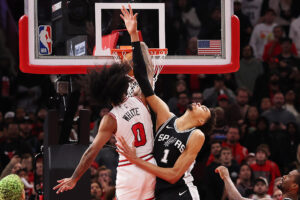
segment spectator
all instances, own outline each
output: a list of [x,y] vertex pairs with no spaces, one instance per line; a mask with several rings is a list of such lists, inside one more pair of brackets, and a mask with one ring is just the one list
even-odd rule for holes
[[228,98],[230,103],[234,102],[235,100],[235,96],[232,90],[231,90],[227,88],[226,87],[224,83],[224,77],[220,76],[216,76],[214,80],[214,86],[209,88],[205,89],[203,93],[204,100],[204,104],[208,106],[208,107],[212,107],[216,106],[218,102],[218,98],[220,94],[224,94],[227,95]]
[[19,156],[15,155],[16,156],[13,156],[9,163],[6,166],[2,172],[0,178],[0,180],[6,176],[10,174],[16,174],[18,170],[19,171],[22,167],[21,162],[21,158]]
[[289,163],[288,167],[290,171],[291,170],[295,169],[300,170],[300,144],[298,144],[297,149],[296,156],[296,160],[295,160],[290,163]]
[[[115,149],[116,149],[116,140],[115,136],[112,136],[105,146],[101,149],[97,156],[95,160],[98,164],[100,166],[104,166],[111,171],[111,175],[113,185],[115,183],[119,156]],[[101,169],[102,168],[98,169],[101,170]]]
[[242,13],[242,0],[235,0],[234,3],[234,14],[237,15],[240,21],[240,46],[242,47],[246,46],[249,42],[252,31],[252,26],[248,16]]
[[199,39],[220,39],[221,37],[221,28],[220,30],[221,24],[221,11],[220,7],[216,7],[210,12],[209,17],[210,18],[206,21],[203,21],[203,26],[202,24],[201,30],[198,36]]
[[4,123],[7,124],[12,123],[14,121],[15,117],[15,112],[9,111],[5,113],[4,118]]
[[[230,105],[229,100],[229,99],[227,95],[225,94],[220,94],[217,99],[218,101],[218,106],[222,108],[224,111],[228,111],[229,109],[229,103]],[[225,116],[226,114],[228,112],[225,112]]]
[[203,96],[201,92],[193,92],[191,98],[191,102],[194,103],[198,103],[202,104],[203,102]]
[[266,178],[262,177],[259,177],[255,179],[254,184],[254,193],[251,197],[252,199],[257,200],[263,199],[268,200],[272,200],[271,196],[267,194],[268,188],[268,180],[267,182]]
[[248,89],[252,94],[254,89],[256,78],[263,73],[263,67],[261,62],[255,58],[254,57],[253,52],[253,48],[249,45],[246,46],[242,48],[242,58],[240,62],[240,69],[235,73],[235,77],[237,82],[238,87],[244,87]]
[[212,162],[206,167],[205,172],[205,179],[204,177],[205,183],[204,187],[206,192],[205,197],[206,197],[205,199],[217,200],[221,199],[223,192],[223,188],[224,186],[221,180],[218,176],[217,177],[215,172],[214,172],[217,167],[221,165],[220,160],[220,162],[216,162],[216,160],[215,160]]
[[222,141],[226,139],[226,134],[228,130],[227,121],[225,120],[225,116],[224,109],[220,107],[216,107],[215,109],[216,115],[216,124],[215,128],[210,136],[211,139],[214,140]]
[[178,6],[178,10],[180,11],[181,17],[182,20],[185,25],[186,29],[187,29],[188,37],[187,39],[194,37],[197,37],[200,31],[201,23],[197,15],[195,7],[192,6],[191,0],[179,0],[177,4]]
[[279,63],[279,67],[282,68],[286,68],[291,69],[298,70],[298,67],[299,61],[295,56],[293,53],[292,48],[292,44],[293,44],[291,39],[289,38],[282,38],[280,41],[280,46],[281,44],[282,51],[277,57]]
[[171,110],[175,110],[177,105],[178,97],[179,94],[186,91],[187,89],[186,82],[183,80],[178,80],[176,84],[176,91],[175,95],[171,98],[169,99],[168,103],[167,103],[170,109]]
[[210,154],[208,159],[206,163],[206,167],[207,166],[214,162],[216,163],[220,163],[220,153],[222,146],[221,147],[221,142],[217,140],[213,140],[211,143],[210,148],[211,146],[210,150]]
[[100,183],[96,181],[92,181],[91,184],[91,194],[92,198],[94,198],[96,200],[103,200],[105,199],[101,197],[103,196],[102,192],[103,194],[102,189]]
[[[268,62],[270,58],[276,57],[283,52],[282,51],[281,41],[284,37],[285,34],[283,28],[280,26],[275,26],[273,29],[273,31],[274,39],[267,43],[264,48],[263,59],[263,61]],[[291,49],[293,55],[295,56],[299,55],[297,53],[297,50],[295,45],[293,42]]]
[[272,196],[273,200],[282,200],[282,191],[280,189],[276,189],[276,191],[275,189]]
[[243,145],[245,142],[245,140],[249,134],[255,131],[256,131],[257,127],[257,123],[259,116],[259,114],[257,108],[254,106],[250,106],[246,114],[246,117],[241,127],[241,134],[240,141]]
[[241,117],[242,115],[242,119],[245,119],[246,115],[247,111],[248,113],[249,107],[249,91],[245,88],[238,88],[237,91],[236,101],[240,111]]
[[251,152],[247,154],[249,155],[246,157],[244,164],[245,163],[250,166],[256,162],[255,155],[255,154]]
[[257,121],[257,123],[256,130],[252,132],[252,131],[248,133],[245,136],[245,140],[244,138],[243,143],[250,152],[255,152],[257,148],[260,144],[267,144],[271,145],[272,138],[269,132],[269,125],[268,120],[264,117],[260,117]]
[[265,178],[270,184],[269,189],[269,194],[272,194],[273,190],[274,181],[277,176],[276,177],[276,172],[270,162],[267,162],[267,153],[265,149],[261,148],[257,148],[256,154],[255,155],[256,159],[256,163],[255,163],[250,166],[252,169],[254,174],[254,178],[257,178],[261,176]]
[[288,140],[290,145],[289,146],[289,153],[290,161],[296,160],[297,151],[298,145],[300,142],[300,136],[298,127],[296,123],[291,122],[287,124],[286,128],[286,132],[288,136],[289,140]]
[[261,100],[262,98],[267,97],[271,99],[272,99],[276,92],[277,93],[281,91],[280,78],[279,74],[277,71],[273,71],[267,74],[264,74],[258,77],[255,83],[255,87],[253,95],[255,98],[253,99],[255,104],[257,104],[262,101]]
[[262,99],[260,103],[260,113],[264,113],[262,112],[269,110],[272,106],[272,104],[270,98],[266,97],[262,98]]
[[[227,147],[223,147],[221,150],[220,157],[221,165],[226,167],[228,168],[231,179],[235,182],[237,180],[239,171],[239,166],[235,159],[233,157],[231,149]],[[224,198],[228,195],[227,194],[223,192],[222,197],[223,198]]]
[[231,149],[233,158],[240,164],[241,164],[248,154],[248,152],[247,148],[243,146],[239,143],[240,135],[240,131],[238,127],[239,126],[229,126],[229,128],[226,137],[226,142],[225,140],[222,144],[223,147],[228,147]]
[[296,118],[299,122],[299,114],[298,110],[295,105],[296,100],[296,96],[295,92],[291,89],[287,91],[285,95],[285,101],[284,108],[288,111],[292,113]]
[[254,26],[259,22],[259,21],[262,15],[265,11],[266,8],[268,7],[267,2],[266,0],[253,1],[251,0],[243,0],[242,3],[242,12],[247,16],[248,16],[253,27]]
[[113,186],[111,174],[111,170],[108,169],[104,166],[100,167],[99,166],[98,173],[98,180],[96,180],[100,183],[103,193],[102,197],[103,196],[104,196],[107,191]]
[[298,18],[291,22],[293,23],[290,24],[289,37],[295,42],[298,54],[299,57],[300,55],[300,16],[299,14]]
[[[267,154],[267,159],[266,163],[269,163],[273,169],[275,173],[276,178],[277,177],[280,177],[281,175],[280,171],[277,164],[268,158],[272,157],[269,145],[267,144],[261,144],[256,148],[259,149],[263,149]],[[274,182],[274,188],[275,186],[275,180]]]
[[252,33],[250,41],[250,44],[252,47],[253,48],[255,57],[259,59],[263,59],[262,58],[264,47],[267,43],[273,39],[273,35],[272,31],[273,29],[276,25],[274,22],[276,15],[273,9],[268,9],[265,14],[264,17],[264,22],[256,25]]
[[232,151],[229,147],[222,147],[221,151],[220,152],[220,159],[221,165],[225,166],[229,169],[230,175],[233,181],[237,180],[239,171],[239,165],[236,161],[233,156]]
[[98,177],[98,170],[99,166],[97,162],[95,162],[95,161],[91,164],[90,169],[91,180],[93,180],[97,181]]
[[37,137],[32,134],[32,122],[29,118],[28,116],[25,116],[22,121],[21,120],[19,125],[20,129],[20,135],[23,141],[29,145],[32,149],[32,152],[36,153],[39,152],[40,146],[40,144]]
[[247,164],[242,164],[240,167],[239,175],[236,186],[237,188],[237,189],[243,197],[248,197],[252,194],[253,194],[253,174],[251,167]]
[[95,122],[94,120],[94,126],[92,132],[91,130],[91,135],[93,139],[92,140],[95,138],[98,132],[100,122],[104,115],[108,113],[110,111],[109,107],[102,107],[100,110],[98,117],[96,120]]
[[18,121],[18,123],[23,121],[26,115],[26,113],[24,109],[25,108],[20,107],[18,109],[17,107],[15,114],[15,119],[17,123]]
[[11,123],[6,125],[4,133],[4,137],[7,139],[0,143],[0,160],[2,164],[6,165],[14,155],[20,155],[26,153],[32,153],[30,146],[20,139],[20,135],[19,126],[17,123],[13,122]]
[[182,92],[178,94],[178,98],[177,102],[176,107],[175,106],[172,110],[170,107],[170,111],[174,113],[175,115],[179,116],[183,115],[186,110],[189,103],[190,102],[189,97],[187,92]]
[[266,117],[270,123],[270,127],[274,125],[274,123],[279,123],[282,127],[282,125],[286,125],[289,122],[295,122],[296,120],[293,114],[285,109],[283,108],[284,102],[284,97],[282,93],[281,92],[277,92],[274,96],[272,100],[273,100],[273,107],[263,113],[262,112],[262,116]]
[[[186,51],[186,55],[198,55],[198,38],[196,37],[191,37],[188,41],[187,49]],[[199,87],[198,85],[195,87]],[[193,89],[195,88],[190,88]]]
[[36,164],[36,176],[35,178],[36,182],[34,182],[36,185],[36,189],[39,190],[34,192],[42,191],[43,187],[43,159],[37,159]]
[[269,8],[273,9],[276,13],[277,17],[276,19],[276,23],[277,23],[284,26],[289,26],[290,22],[292,18],[292,8],[293,0],[289,1],[281,0],[269,0]]

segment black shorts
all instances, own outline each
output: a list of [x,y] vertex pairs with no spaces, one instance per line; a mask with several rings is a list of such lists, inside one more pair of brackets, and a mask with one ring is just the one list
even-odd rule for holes
[[173,188],[166,190],[160,192],[155,194],[155,199],[158,200],[197,200],[199,199],[199,195],[197,190],[196,187],[194,193],[197,192],[197,194],[192,195],[188,187],[187,186],[183,186],[181,187]]

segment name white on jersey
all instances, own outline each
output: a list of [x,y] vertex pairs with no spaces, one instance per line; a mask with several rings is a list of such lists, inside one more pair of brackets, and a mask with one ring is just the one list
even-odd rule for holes
[[[153,137],[153,127],[150,113],[146,107],[141,101],[141,100],[135,97],[128,97],[123,103],[118,106],[116,106],[109,112],[116,118],[117,124],[117,130],[115,134],[118,137],[123,137],[127,143],[127,144],[131,145],[134,140],[134,144],[136,147],[136,151],[138,158],[148,154],[152,153],[154,140]],[[119,160],[127,159],[120,155]],[[119,144],[118,138],[117,140],[118,144]]]

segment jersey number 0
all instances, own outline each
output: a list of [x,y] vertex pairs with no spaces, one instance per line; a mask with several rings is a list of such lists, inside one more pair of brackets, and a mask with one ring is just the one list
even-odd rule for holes
[[146,140],[145,130],[143,124],[139,122],[135,124],[131,128],[134,135],[135,139],[134,143],[135,147],[137,147],[145,145],[147,141]]

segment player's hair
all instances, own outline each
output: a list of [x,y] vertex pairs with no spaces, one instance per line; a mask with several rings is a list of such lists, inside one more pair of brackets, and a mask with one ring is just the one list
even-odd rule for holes
[[216,114],[214,109],[213,108],[209,108],[211,115],[209,119],[208,117],[208,120],[203,125],[199,127],[200,130],[207,135],[210,135],[215,127],[216,123]]
[[109,105],[113,104],[114,106],[118,105],[122,103],[127,94],[127,91],[129,84],[132,80],[127,74],[130,70],[131,66],[127,63],[124,62],[120,63],[113,63],[111,67],[105,66],[99,70],[95,70],[89,71],[89,73],[84,79],[83,83],[88,96],[92,98],[92,100],[96,102],[101,105]]

